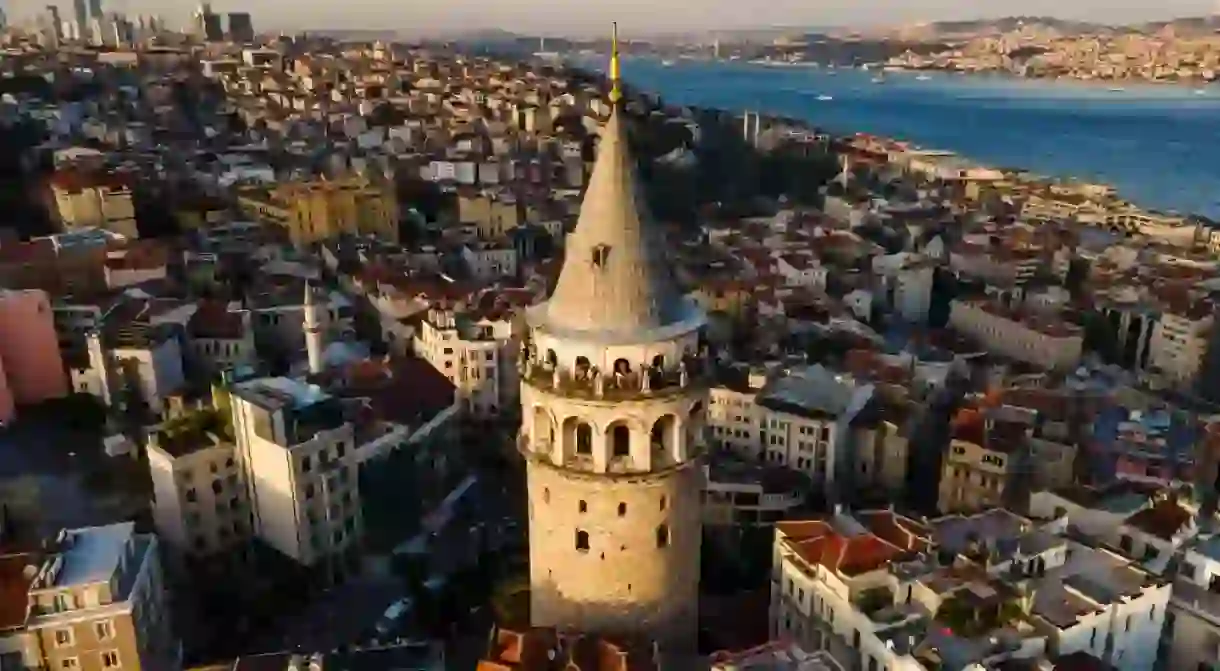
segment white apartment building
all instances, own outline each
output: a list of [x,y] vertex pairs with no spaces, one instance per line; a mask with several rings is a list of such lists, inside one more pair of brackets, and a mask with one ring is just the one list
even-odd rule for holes
[[976,340],[990,351],[1002,356],[1046,369],[1070,369],[1080,361],[1083,343],[1083,332],[1081,328],[1057,319],[1049,319],[1040,315],[1014,313],[995,303],[984,300],[954,300],[951,304],[949,326],[956,331]]
[[165,408],[165,399],[182,389],[185,383],[181,342],[172,324],[150,324],[133,322],[125,325],[104,325],[86,335],[89,368],[70,370],[73,390],[97,395],[107,406],[123,403],[142,403],[155,413],[159,413]]
[[254,511],[253,532],[258,539],[299,564],[316,570],[324,582],[340,579],[358,567],[361,526],[357,471],[358,465],[353,425],[345,419],[340,400],[314,385],[290,378],[278,377],[244,381],[233,386],[231,401],[238,459],[248,478],[248,496]]
[[461,257],[469,269],[472,277],[481,282],[491,282],[504,277],[515,277],[518,272],[518,262],[517,249],[510,243],[486,242],[469,243],[461,249]]
[[916,324],[926,323],[931,303],[935,272],[936,262],[918,255],[899,254],[873,259],[873,271],[883,276],[887,304],[905,321]]
[[1210,304],[1201,304],[1188,310],[1174,311],[1166,310],[1153,328],[1149,348],[1149,367],[1162,373],[1175,385],[1185,387],[1193,384],[1205,357],[1211,336],[1214,320]]
[[1170,605],[1171,619],[1167,624],[1168,660],[1165,668],[1192,670],[1213,669],[1220,665],[1220,536],[1209,536],[1188,547],[1179,562]]
[[414,338],[414,352],[452,381],[467,413],[475,419],[492,419],[500,417],[503,412],[514,411],[518,404],[520,382],[516,364],[519,346],[511,316],[506,314],[494,318],[442,309],[431,309],[421,321]]
[[845,443],[849,437],[851,421],[872,395],[872,385],[856,386],[820,366],[812,366],[768,381],[755,372],[730,385],[718,385],[712,388],[708,417],[709,435],[714,444],[749,461],[786,468],[806,474],[812,482],[829,492],[835,484]]
[[824,521],[784,522],[777,525],[773,563],[771,626],[774,637],[788,637],[808,649],[829,649],[836,658],[855,662],[854,668],[891,671],[942,668],[989,668],[1006,659],[1050,660],[1074,653],[1087,653],[1123,671],[1152,671],[1171,587],[1115,553],[1065,540],[1066,519],[1038,529],[1027,519],[999,509],[968,517],[951,516],[923,524],[886,511],[834,516]]
[[245,477],[237,462],[236,445],[215,433],[190,427],[177,433],[171,425],[167,434],[152,433],[146,447],[153,490],[153,520],[158,536],[165,544],[175,568],[190,570],[197,566],[185,566],[188,560],[207,560],[203,565],[231,556],[235,559],[243,558],[252,532],[252,511],[248,503]]

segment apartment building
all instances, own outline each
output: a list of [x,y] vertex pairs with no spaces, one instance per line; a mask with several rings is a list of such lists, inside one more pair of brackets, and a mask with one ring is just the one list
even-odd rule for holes
[[47,294],[40,290],[15,291],[0,289],[0,424],[13,420],[17,404],[33,404],[66,395],[68,391],[67,382],[55,331],[53,315]]
[[247,498],[248,492],[244,475],[237,462],[237,450],[225,418],[214,408],[192,411],[171,419],[150,435],[146,448],[153,489],[152,512],[155,527],[173,567],[184,572],[210,568],[229,559],[244,560],[252,532],[253,514]]
[[155,536],[136,533],[133,522],[62,531],[36,552],[0,556],[0,582],[4,589],[4,617],[0,624],[0,662],[4,668],[104,670],[169,671],[182,668],[180,646],[172,631],[166,591],[158,559],[158,543]]
[[996,354],[1045,369],[1070,369],[1080,361],[1083,344],[1083,330],[1076,325],[1040,315],[1018,313],[988,300],[954,300],[951,304],[949,327],[974,340]]
[[1209,536],[1187,547],[1179,563],[1170,604],[1172,619],[1167,623],[1168,655],[1166,669],[1213,669],[1220,663],[1220,536]]
[[257,359],[252,312],[240,308],[238,304],[227,304],[206,299],[198,302],[186,325],[187,350],[190,360],[203,371],[214,373],[230,368],[254,364]]
[[1149,368],[1161,373],[1175,386],[1188,387],[1194,384],[1206,355],[1214,323],[1213,309],[1210,302],[1202,301],[1189,306],[1167,307],[1153,328],[1149,343]]
[[719,457],[704,465],[705,483],[703,502],[703,521],[705,528],[714,527],[730,529],[769,526],[783,519],[804,504],[808,483],[805,478],[787,469],[746,463],[732,458]]
[[133,193],[130,179],[119,174],[100,172],[90,172],[69,168],[57,171],[50,181],[51,213],[63,230],[98,228],[113,232],[130,239],[137,239],[139,235],[136,223]]
[[317,386],[291,378],[271,377],[240,382],[232,386],[231,406],[238,459],[247,478],[247,496],[254,509],[253,533],[265,544],[301,566],[308,567],[315,578],[324,584],[339,580],[358,568],[361,521],[354,428],[346,419],[340,400]]
[[414,352],[451,380],[456,387],[465,409],[471,417],[482,420],[498,419],[504,412],[514,412],[518,406],[519,380],[517,361],[520,346],[511,315],[506,312],[457,311],[435,308],[429,310],[420,321],[413,342]]
[[70,370],[73,389],[98,396],[107,405],[141,404],[155,413],[163,412],[167,398],[181,390],[185,384],[181,336],[174,324],[137,321],[113,320],[87,334],[88,368]]
[[[768,379],[756,372],[726,372],[711,392],[708,423],[712,443],[746,460],[802,472],[818,487],[829,493],[834,486],[842,468],[840,461],[852,439],[852,421],[873,395],[873,385],[854,385],[821,366],[812,366]],[[853,458],[843,464],[854,464]]]
[[853,668],[891,671],[948,668],[999,668],[1004,661],[1017,658],[1048,665],[1072,655],[1088,655],[1123,671],[1151,671],[1170,596],[1170,585],[1113,552],[1065,538],[1066,518],[1042,526],[1002,509],[964,517],[954,515],[923,523],[886,511],[837,514],[823,520],[784,522],[777,525],[773,564],[771,622],[773,637],[787,637],[809,650],[826,649]]
[[238,205],[245,213],[261,222],[281,227],[286,230],[292,243],[298,246],[307,246],[341,234],[376,238],[396,242],[400,240],[398,203],[392,188],[374,184],[361,176],[335,180],[319,180],[281,184],[271,188],[253,187],[239,191]]

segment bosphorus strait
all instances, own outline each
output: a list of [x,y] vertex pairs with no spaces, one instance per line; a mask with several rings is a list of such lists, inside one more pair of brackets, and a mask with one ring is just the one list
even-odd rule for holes
[[1122,195],[1143,206],[1220,218],[1220,87],[1194,88],[1136,84],[1117,91],[1101,84],[939,74],[917,79],[915,73],[887,73],[879,84],[875,72],[753,65],[742,63],[682,61],[670,67],[642,58],[631,63],[631,83],[672,103],[741,110],[798,118],[840,134],[861,132],[907,140],[926,147],[951,150],[989,165],[1025,169],[1050,176],[1105,182],[1115,185]]

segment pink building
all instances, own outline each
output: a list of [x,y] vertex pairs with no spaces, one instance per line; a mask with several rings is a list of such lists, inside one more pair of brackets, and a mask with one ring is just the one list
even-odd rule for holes
[[[0,289],[0,368],[3,372],[9,396],[16,405],[39,403],[48,399],[64,397],[69,391],[47,293],[40,290],[10,291]],[[4,394],[0,391],[0,414],[4,411],[2,398]]]
[[15,414],[15,408],[13,398],[8,388],[2,362],[0,362],[0,426],[12,420]]

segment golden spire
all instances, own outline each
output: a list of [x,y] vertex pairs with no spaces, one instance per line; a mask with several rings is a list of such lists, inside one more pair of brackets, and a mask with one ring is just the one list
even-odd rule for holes
[[609,76],[611,83],[611,90],[609,95],[609,99],[612,104],[616,104],[621,100],[622,96],[620,85],[620,70],[618,45],[617,22],[613,22],[612,34],[611,57],[609,71]]

